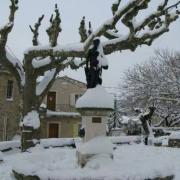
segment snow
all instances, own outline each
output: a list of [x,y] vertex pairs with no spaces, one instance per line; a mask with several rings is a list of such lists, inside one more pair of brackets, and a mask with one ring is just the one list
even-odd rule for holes
[[80,52],[84,50],[84,46],[83,43],[70,43],[72,44],[59,45],[54,48],[54,52],[58,52],[56,51],[60,52],[67,51],[65,52],[71,51]]
[[43,103],[40,105],[40,108],[42,108],[46,109],[47,107],[47,105]]
[[73,61],[76,66],[79,67],[82,62],[86,60],[84,58],[84,60],[76,58],[73,60]]
[[98,85],[94,88],[87,89],[87,90],[84,94],[84,95],[79,98],[76,103],[76,108],[95,108],[114,109],[114,99],[112,95],[107,93],[103,87],[99,85]]
[[127,124],[131,122],[132,120],[132,122],[136,122],[137,124],[141,124],[141,123],[138,117],[134,116],[123,116],[121,117],[122,119],[121,123],[123,124]]
[[113,148],[113,146],[111,142],[107,137],[99,136],[100,137],[96,137],[85,143],[84,143],[77,148],[77,151],[81,153],[82,154],[112,154]]
[[42,67],[51,63],[51,60],[49,56],[47,57],[42,59],[38,58],[40,59],[34,59],[32,60],[32,64],[34,68],[38,68]]
[[[81,141],[81,139],[79,138],[51,138],[47,139],[40,139],[40,143],[44,148],[51,147],[56,147],[71,146],[75,144],[75,142]],[[7,151],[11,149],[15,149],[20,148],[20,144],[21,144],[20,140],[16,140],[14,141],[4,141],[0,142],[0,151]],[[33,140],[36,141],[38,140]]]
[[19,148],[20,146],[20,140],[15,140],[17,141],[4,141],[0,142],[0,151],[8,150],[9,149]]
[[108,61],[105,55],[104,55],[102,43],[100,43],[97,50],[98,50],[99,54],[97,58],[98,62],[99,60],[98,66],[101,67],[108,66]]
[[48,147],[52,146],[50,147],[56,147],[69,146],[74,144],[74,142],[75,144],[74,139],[70,138],[51,138],[49,139],[41,139],[40,142],[41,146],[46,147],[44,148]]
[[111,136],[113,137],[109,137],[109,138],[113,144],[124,144],[125,143],[127,144],[136,143],[134,142],[139,143],[141,142],[141,136]]
[[74,51],[79,52],[84,50],[84,48],[83,43],[73,43],[71,44],[66,44],[58,45],[55,47],[54,48],[49,45],[44,45],[34,46],[24,51],[24,54],[27,54],[31,52],[32,51],[42,51],[40,50],[44,51],[42,50],[48,51],[46,50],[50,51],[50,50],[54,52],[54,53],[59,52],[57,53],[62,52]]
[[[79,146],[82,142],[82,139],[80,138],[52,138],[48,139],[40,139],[40,144],[44,147],[59,147],[64,146],[71,145],[75,144]],[[124,143],[129,144],[142,141],[140,136],[112,136],[107,138],[114,144],[122,144]],[[0,142],[0,151],[6,151],[11,149],[20,148],[20,139],[12,141],[4,141]],[[166,139],[168,138],[167,136]],[[158,137],[158,139],[157,142],[159,139]],[[164,136],[163,138],[165,138]]]
[[40,121],[38,112],[34,110],[33,110],[27,114],[24,118],[23,120],[23,124],[24,126],[33,127],[33,129],[38,129],[40,126]]
[[103,42],[102,43],[103,47],[104,46],[112,44],[115,44],[122,41],[126,41],[128,39],[129,35],[130,34],[126,34],[124,35],[123,35],[118,38],[117,38]]
[[106,32],[110,35],[117,38],[119,38],[123,35],[117,33],[112,30],[107,30]]
[[32,148],[30,152],[9,154],[4,153],[4,162],[0,164],[0,179],[8,180],[12,180],[11,173],[12,168],[20,172],[25,174],[38,175],[42,180],[55,179],[71,180],[74,179],[78,180],[87,179],[97,179],[112,180],[116,179],[121,180],[142,180],[159,176],[175,175],[174,180],[180,180],[180,153],[179,149],[175,148],[160,147],[146,146],[140,144],[138,145],[125,145],[119,146],[113,151],[114,159],[112,160],[110,159],[104,154],[96,156],[89,161],[87,165],[83,168],[78,167],[76,157],[76,149],[68,148],[54,148],[44,149],[40,146]]
[[27,54],[31,51],[35,51],[44,50],[52,50],[52,47],[49,45],[42,45],[44,46],[40,45],[38,46],[34,46],[29,48],[24,51],[25,56]]
[[169,139],[180,139],[180,131],[175,131],[172,133],[171,134],[169,137]]
[[56,72],[56,68],[53,69],[46,72],[43,78],[40,82],[36,87],[36,93],[37,97],[39,94],[40,96],[42,92],[43,93],[44,89],[45,90],[49,83],[53,78]]
[[47,115],[46,113],[47,117],[58,116],[71,117],[80,117],[80,114],[76,112],[59,112],[48,110],[47,111]]
[[21,78],[21,84],[24,85],[25,81],[25,75],[22,63],[15,57],[11,55],[8,49],[6,47],[6,56],[7,58],[10,62],[16,69],[18,73],[20,78]]

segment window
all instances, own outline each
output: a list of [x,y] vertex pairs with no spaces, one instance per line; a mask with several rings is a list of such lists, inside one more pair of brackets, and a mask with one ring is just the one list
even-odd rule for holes
[[82,96],[82,94],[78,94],[72,93],[70,96],[70,105],[74,107],[76,103],[76,102],[78,99],[78,98]]
[[102,121],[101,117],[92,117],[92,123],[101,123]]
[[7,88],[6,99],[11,99],[12,101],[13,97],[13,81],[12,80],[8,80],[7,84]]
[[56,92],[52,91],[49,91],[47,94],[47,109],[54,111],[56,111]]
[[81,98],[81,94],[75,94],[75,104],[76,102],[77,101],[80,96]]

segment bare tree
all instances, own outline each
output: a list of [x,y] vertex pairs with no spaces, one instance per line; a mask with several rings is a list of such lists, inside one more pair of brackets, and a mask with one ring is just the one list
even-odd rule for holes
[[[104,36],[107,40],[101,43],[105,55],[110,54],[116,51],[120,51],[128,49],[134,51],[139,45],[146,45],[150,46],[154,40],[169,30],[170,24],[178,18],[180,12],[176,9],[180,2],[178,2],[170,6],[168,0],[166,0],[158,5],[156,11],[147,16],[140,22],[135,23],[135,19],[139,12],[147,9],[151,0],[129,0],[126,5],[120,8],[121,0],[115,2],[112,6],[112,17],[103,23],[93,32],[91,28],[91,23],[89,23],[89,30],[86,30],[85,22],[85,18],[82,19],[79,30],[81,38],[81,43],[74,44],[70,47],[58,45],[57,41],[61,30],[60,23],[61,25],[60,12],[56,4],[54,14],[50,17],[50,25],[46,31],[49,38],[49,45],[47,46],[40,45],[38,42],[39,30],[44,15],[40,17],[34,27],[30,26],[30,28],[33,34],[33,47],[29,48],[24,54],[23,65],[11,58],[6,49],[7,38],[14,26],[14,17],[18,7],[18,0],[11,0],[9,20],[8,23],[0,28],[0,51],[1,57],[0,61],[15,77],[18,83],[20,91],[22,92],[23,102],[23,119],[22,123],[23,127],[22,136],[22,149],[23,151],[37,143],[39,139],[39,107],[45,95],[53,83],[57,74],[70,65],[74,68],[78,68],[74,62],[74,58],[86,58],[87,52],[92,43],[95,38]],[[128,28],[127,34],[123,36],[119,34],[118,29],[119,21],[124,26]],[[43,76],[43,79],[37,83],[38,76]],[[79,65],[79,66],[83,65],[85,60],[83,60]]]
[[125,73],[124,88],[126,96],[126,104],[131,105],[132,109],[136,107],[144,109],[151,105],[156,106],[155,114],[159,117],[160,121],[156,126],[173,126],[177,125],[180,121],[179,105],[180,95],[180,90],[179,92],[180,84],[180,57],[179,53],[175,52],[170,52],[167,50],[157,50],[154,57],[148,62],[142,65],[136,65],[133,69],[129,70]]

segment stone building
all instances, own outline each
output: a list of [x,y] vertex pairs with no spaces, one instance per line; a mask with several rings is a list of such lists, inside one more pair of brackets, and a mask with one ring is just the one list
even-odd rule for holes
[[17,83],[14,77],[1,65],[0,66],[0,141],[8,140],[12,139],[15,135],[20,134],[19,121],[20,123],[20,111],[21,97],[18,88]]
[[77,137],[81,121],[81,117],[79,113],[76,111],[75,106],[76,100],[84,93],[86,89],[86,85],[83,83],[79,81],[70,78],[66,76],[58,78],[57,78],[55,82],[47,94],[43,102],[43,104],[45,104],[46,109],[46,113],[41,121],[41,137],[44,138],[53,138],[64,137],[62,138],[71,137]]
[[[78,130],[81,122],[81,118],[80,114],[76,112],[75,105],[76,100],[84,93],[86,89],[86,85],[83,83],[65,76],[57,78],[44,100],[43,103],[46,106],[45,111],[46,112],[41,119],[41,138],[46,138],[69,137],[74,137],[78,136]],[[20,119],[20,105],[22,104],[22,100],[18,90],[18,87],[15,78],[2,66],[0,66],[0,141],[11,140],[16,134],[20,135],[20,129],[19,125]]]

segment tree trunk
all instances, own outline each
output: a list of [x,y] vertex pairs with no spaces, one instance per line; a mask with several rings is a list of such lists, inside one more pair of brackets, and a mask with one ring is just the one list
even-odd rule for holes
[[[32,69],[30,65],[27,65],[25,81],[25,84],[23,94],[23,120],[26,115],[33,110],[39,112],[39,107],[40,105],[39,100],[36,95],[36,79],[35,74],[33,77],[32,74],[33,74]],[[21,145],[21,149],[22,151],[26,151],[28,148],[33,147],[39,142],[40,138],[40,127],[37,129],[32,128],[34,127],[28,126],[27,126],[23,124],[22,130]]]

